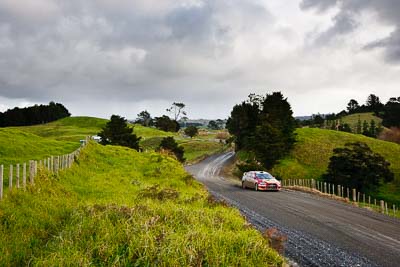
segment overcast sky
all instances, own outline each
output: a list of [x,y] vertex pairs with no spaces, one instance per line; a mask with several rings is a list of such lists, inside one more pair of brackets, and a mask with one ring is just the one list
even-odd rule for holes
[[339,112],[352,97],[363,104],[370,93],[376,93],[384,101],[393,96],[400,96],[400,1],[396,0],[83,0],[0,0],[0,110],[37,103],[47,103],[52,100],[65,104],[72,114],[108,117],[112,114],[119,114],[132,119],[142,110],[147,109],[152,115],[159,116],[173,101],[186,103],[189,118],[226,118],[235,104],[241,102],[251,93],[263,94],[274,91],[282,91],[291,104],[295,115],[308,115],[314,113]]

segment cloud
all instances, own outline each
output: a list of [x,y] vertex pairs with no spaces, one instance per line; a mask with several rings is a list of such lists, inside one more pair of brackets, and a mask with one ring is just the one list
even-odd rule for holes
[[[251,92],[264,94],[273,90],[280,90],[292,100],[297,114],[330,111],[338,106],[337,101],[325,101],[325,95],[330,94],[330,100],[342,98],[351,89],[354,94],[367,94],[382,82],[371,73],[390,79],[386,86],[384,97],[391,95],[399,79],[395,77],[396,70],[385,66],[380,60],[378,51],[386,51],[386,58],[390,58],[391,62],[398,62],[396,48],[398,32],[394,28],[387,34],[374,35],[375,29],[363,20],[363,13],[376,13],[381,24],[397,27],[395,13],[381,4],[367,5],[361,1],[349,0],[353,5],[348,7],[347,1],[298,0],[294,1],[268,0],[114,0],[83,1],[77,0],[0,0],[0,97],[2,110],[18,103],[22,105],[47,102],[53,100],[65,103],[75,115],[97,115],[107,117],[113,112],[132,118],[143,109],[147,109],[156,115],[161,115],[172,101],[186,102],[190,117],[226,117],[234,104],[244,99]],[[362,43],[354,43],[351,35],[366,28]],[[314,105],[304,104],[307,97],[318,99]],[[309,46],[307,39],[311,35],[314,47]]]
[[339,1],[319,0],[304,0],[300,3],[300,7],[305,10],[314,8],[320,11],[325,11],[331,8],[337,8],[338,10],[337,15],[332,18],[333,25],[328,29],[318,34],[315,40],[318,45],[327,44],[333,39],[341,36],[339,35],[348,35],[347,38],[352,38],[351,34],[355,32],[360,27],[368,28],[369,25],[363,24],[361,22],[363,14],[374,16],[374,18],[384,24],[390,25],[394,28],[390,34],[384,38],[375,40],[368,43],[364,44],[364,49],[369,50],[379,48],[384,49],[385,53],[384,57],[387,62],[395,64],[400,63],[400,5],[398,1],[394,0],[381,0],[377,1],[357,0],[343,0]]

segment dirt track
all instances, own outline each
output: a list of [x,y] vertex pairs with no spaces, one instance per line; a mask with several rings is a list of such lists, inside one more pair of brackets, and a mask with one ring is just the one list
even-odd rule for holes
[[400,220],[332,200],[301,192],[284,190],[280,192],[257,192],[250,190],[242,190],[238,184],[221,176],[220,171],[233,156],[233,152],[214,156],[194,165],[185,168],[199,180],[204,183],[212,194],[223,199],[240,210],[256,228],[262,231],[271,227],[275,227],[289,237],[285,249],[285,255],[302,266],[400,266]]

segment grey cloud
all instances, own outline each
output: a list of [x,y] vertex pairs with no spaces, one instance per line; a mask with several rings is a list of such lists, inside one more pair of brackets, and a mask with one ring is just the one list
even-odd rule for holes
[[327,2],[334,2],[339,9],[339,13],[333,18],[334,25],[326,31],[319,34],[316,40],[319,45],[326,43],[338,36],[351,33],[358,27],[368,27],[368,25],[359,25],[357,16],[358,16],[364,12],[370,12],[377,15],[381,22],[394,26],[395,30],[391,33],[389,37],[382,40],[377,40],[369,44],[365,44],[365,50],[371,50],[377,48],[383,48],[385,51],[385,60],[390,63],[400,63],[400,4],[398,0],[343,0],[339,1],[317,0],[303,0],[299,7],[305,9],[316,8],[320,10],[324,10],[331,6]]
[[325,11],[330,8],[336,6],[336,5],[338,2],[338,0],[303,0],[300,4],[300,9],[301,7],[304,11],[305,10],[313,8],[317,9],[319,11]]

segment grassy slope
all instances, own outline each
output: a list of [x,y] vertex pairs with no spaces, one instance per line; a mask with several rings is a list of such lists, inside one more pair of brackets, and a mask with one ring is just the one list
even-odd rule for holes
[[9,164],[23,163],[29,160],[40,160],[53,155],[59,155],[69,153],[73,151],[81,145],[77,142],[70,142],[48,139],[29,133],[15,129],[7,128],[0,128],[0,164],[8,165]]
[[283,160],[273,170],[274,174],[282,178],[310,178],[318,179],[326,170],[329,162],[329,158],[333,155],[333,148],[344,146],[345,143],[350,142],[361,141],[367,143],[373,151],[380,154],[391,163],[391,168],[395,175],[396,182],[381,189],[381,196],[388,200],[394,201],[400,203],[400,145],[371,138],[360,135],[352,134],[336,131],[326,130],[314,128],[303,128],[297,130],[297,137],[298,141],[290,156]]
[[[78,141],[89,135],[95,135],[100,132],[107,122],[108,120],[90,117],[69,117],[47,124],[24,127],[17,127],[13,128],[47,138],[63,141]],[[190,162],[192,162],[211,154],[219,151],[224,147],[220,144],[215,142],[214,140],[216,133],[215,131],[207,135],[201,135],[191,140],[182,137],[176,133],[167,132],[156,129],[135,124],[134,127],[134,133],[143,138],[140,142],[141,147],[148,150],[153,150],[158,147],[163,137],[172,136],[185,147],[185,158]]]
[[357,114],[353,114],[343,117],[342,119],[343,123],[345,123],[349,124],[353,131],[354,133],[356,130],[359,118],[360,118],[362,124],[365,121],[367,121],[369,125],[372,119],[373,120],[374,120],[376,124],[377,125],[382,122],[382,119],[378,117],[374,116],[374,114],[372,113],[355,113]]
[[125,148],[91,144],[82,154],[78,162],[71,170],[63,171],[58,179],[43,175],[37,179],[37,185],[26,192],[14,190],[4,201],[0,202],[0,262],[5,265],[38,265],[42,266],[87,265],[186,266],[190,265],[231,266],[253,266],[276,265],[282,261],[276,253],[268,248],[267,242],[256,230],[249,228],[237,210],[210,200],[204,188],[185,173],[184,169],[175,161],[155,153],[141,153]]
[[108,120],[104,119],[89,117],[69,117],[51,123],[39,125],[23,127],[14,127],[17,129],[31,133],[43,137],[50,138],[63,141],[73,141],[77,142],[82,139],[89,135],[96,135],[106,123]]

